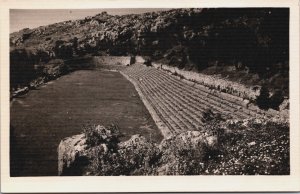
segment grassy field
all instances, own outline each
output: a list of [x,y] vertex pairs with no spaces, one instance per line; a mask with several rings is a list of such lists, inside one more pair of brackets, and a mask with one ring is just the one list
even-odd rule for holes
[[57,147],[61,139],[80,133],[83,126],[90,124],[99,124],[108,125],[112,123],[119,125],[124,135],[123,140],[128,139],[131,135],[139,133],[151,140],[159,143],[163,138],[143,104],[133,86],[120,74],[116,72],[102,71],[77,71],[59,79],[30,92],[24,96],[14,99],[11,106],[11,151],[11,176],[42,176],[57,175]]

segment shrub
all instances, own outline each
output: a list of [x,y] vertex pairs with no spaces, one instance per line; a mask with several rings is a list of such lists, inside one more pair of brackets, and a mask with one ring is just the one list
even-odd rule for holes
[[110,146],[107,144],[97,146],[93,148],[90,153],[91,160],[90,171],[92,175],[145,175],[152,174],[154,169],[157,162],[160,157],[160,151],[157,147],[156,144],[148,142],[144,137],[138,135],[134,135],[131,139],[122,144],[117,145],[115,140],[108,143],[113,145],[115,149],[105,149],[105,146]]
[[152,66],[152,61],[150,57],[144,57],[145,61],[144,64],[147,66]]
[[260,91],[260,95],[258,96],[256,100],[256,104],[257,104],[259,108],[264,109],[268,109],[269,107],[269,89],[268,91],[267,87],[263,86]]
[[275,91],[275,92],[270,98],[270,108],[277,110],[279,110],[279,106],[280,106],[284,99],[284,96],[282,91],[280,89],[279,91]]
[[160,162],[160,167],[156,170],[159,172],[166,175],[194,175],[201,174],[205,171],[204,166],[207,154],[209,153],[211,149],[205,143],[204,139],[204,135],[198,132],[193,132],[189,131],[175,136],[171,138],[165,140],[161,143],[160,147],[162,154],[163,152]]
[[87,126],[83,128],[86,139],[86,144],[90,147],[97,146],[101,144],[105,144],[110,148],[115,150],[117,146],[117,145],[120,141],[119,139],[121,136],[118,126],[112,124],[106,128],[100,125]]

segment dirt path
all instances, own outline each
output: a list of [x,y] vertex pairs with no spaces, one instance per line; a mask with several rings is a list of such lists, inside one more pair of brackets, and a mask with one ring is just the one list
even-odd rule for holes
[[34,90],[23,96],[15,99],[11,106],[11,176],[50,176],[57,175],[57,147],[61,139],[81,132],[83,125],[90,124],[101,124],[106,125],[114,123],[119,125],[126,139],[132,135],[139,133],[157,142],[161,141],[162,137],[149,113],[143,104],[132,84],[127,80],[118,72],[98,71],[78,71],[62,77],[58,80],[49,83],[41,87],[37,90]]

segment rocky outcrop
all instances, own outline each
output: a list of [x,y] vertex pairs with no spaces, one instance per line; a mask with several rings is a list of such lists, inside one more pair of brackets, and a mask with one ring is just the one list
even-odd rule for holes
[[18,97],[18,96],[26,94],[29,90],[29,88],[27,87],[23,87],[25,88],[21,88],[12,92],[11,97],[11,98],[14,97]]
[[279,107],[279,109],[280,111],[289,110],[289,104],[290,106],[289,101],[289,99],[284,99],[284,100]]
[[[78,166],[79,161],[86,155],[86,145],[85,143],[86,141],[84,133],[79,135],[76,135],[69,138],[66,138],[60,142],[58,149],[58,175],[61,175],[68,174],[68,171],[72,170],[72,173],[78,172],[79,169],[74,169],[73,170],[74,166]],[[84,166],[83,163],[80,165]]]
[[243,120],[235,119],[220,122],[218,119],[213,119],[202,130],[196,131],[187,131],[165,138],[158,144],[151,142],[144,137],[138,134],[134,135],[127,141],[119,142],[117,137],[118,133],[112,128],[107,128],[99,125],[91,127],[82,134],[63,139],[58,147],[59,175],[88,175],[107,176],[134,175],[225,175],[252,175],[256,174],[263,175],[285,175],[289,174],[289,122],[275,118],[267,119],[252,118]]
[[[114,146],[112,146],[112,142],[106,141],[101,142],[92,146],[89,143],[85,134],[77,135],[63,139],[58,146],[58,174],[63,176],[66,175],[106,175],[110,170],[114,170],[115,175],[123,175],[147,173],[165,175],[175,166],[179,165],[176,159],[179,153],[186,148],[195,150],[199,153],[200,161],[205,155],[206,148],[213,149],[217,148],[218,142],[217,137],[212,134],[198,131],[189,131],[175,136],[172,136],[164,140],[158,145],[149,141],[144,137],[138,134],[132,136],[128,141],[121,142]],[[105,131],[103,134],[111,134],[107,128],[100,126],[95,127]],[[105,163],[110,160],[114,156],[114,163]],[[108,135],[104,135],[102,140],[111,138]],[[116,146],[116,150],[109,149]],[[171,161],[176,163],[169,162]]]

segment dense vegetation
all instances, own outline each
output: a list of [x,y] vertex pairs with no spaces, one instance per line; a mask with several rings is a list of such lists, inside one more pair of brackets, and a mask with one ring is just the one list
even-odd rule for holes
[[[138,15],[134,14],[119,16],[110,15],[104,12],[92,17],[87,17],[81,20],[63,22],[32,29],[25,29],[10,34],[11,56],[11,79],[12,85],[32,79],[32,65],[39,61],[46,61],[50,58],[67,59],[87,54],[100,55],[148,55],[153,60],[161,61],[169,65],[210,74],[219,74],[232,80],[251,85],[263,85],[273,92],[281,93],[280,96],[288,96],[289,60],[289,10],[280,8],[232,9],[220,8],[216,9],[176,9],[167,11],[153,12]],[[27,49],[23,53],[31,54],[20,54],[20,50],[16,51],[14,49]],[[18,62],[21,58],[25,62],[21,66]]]

